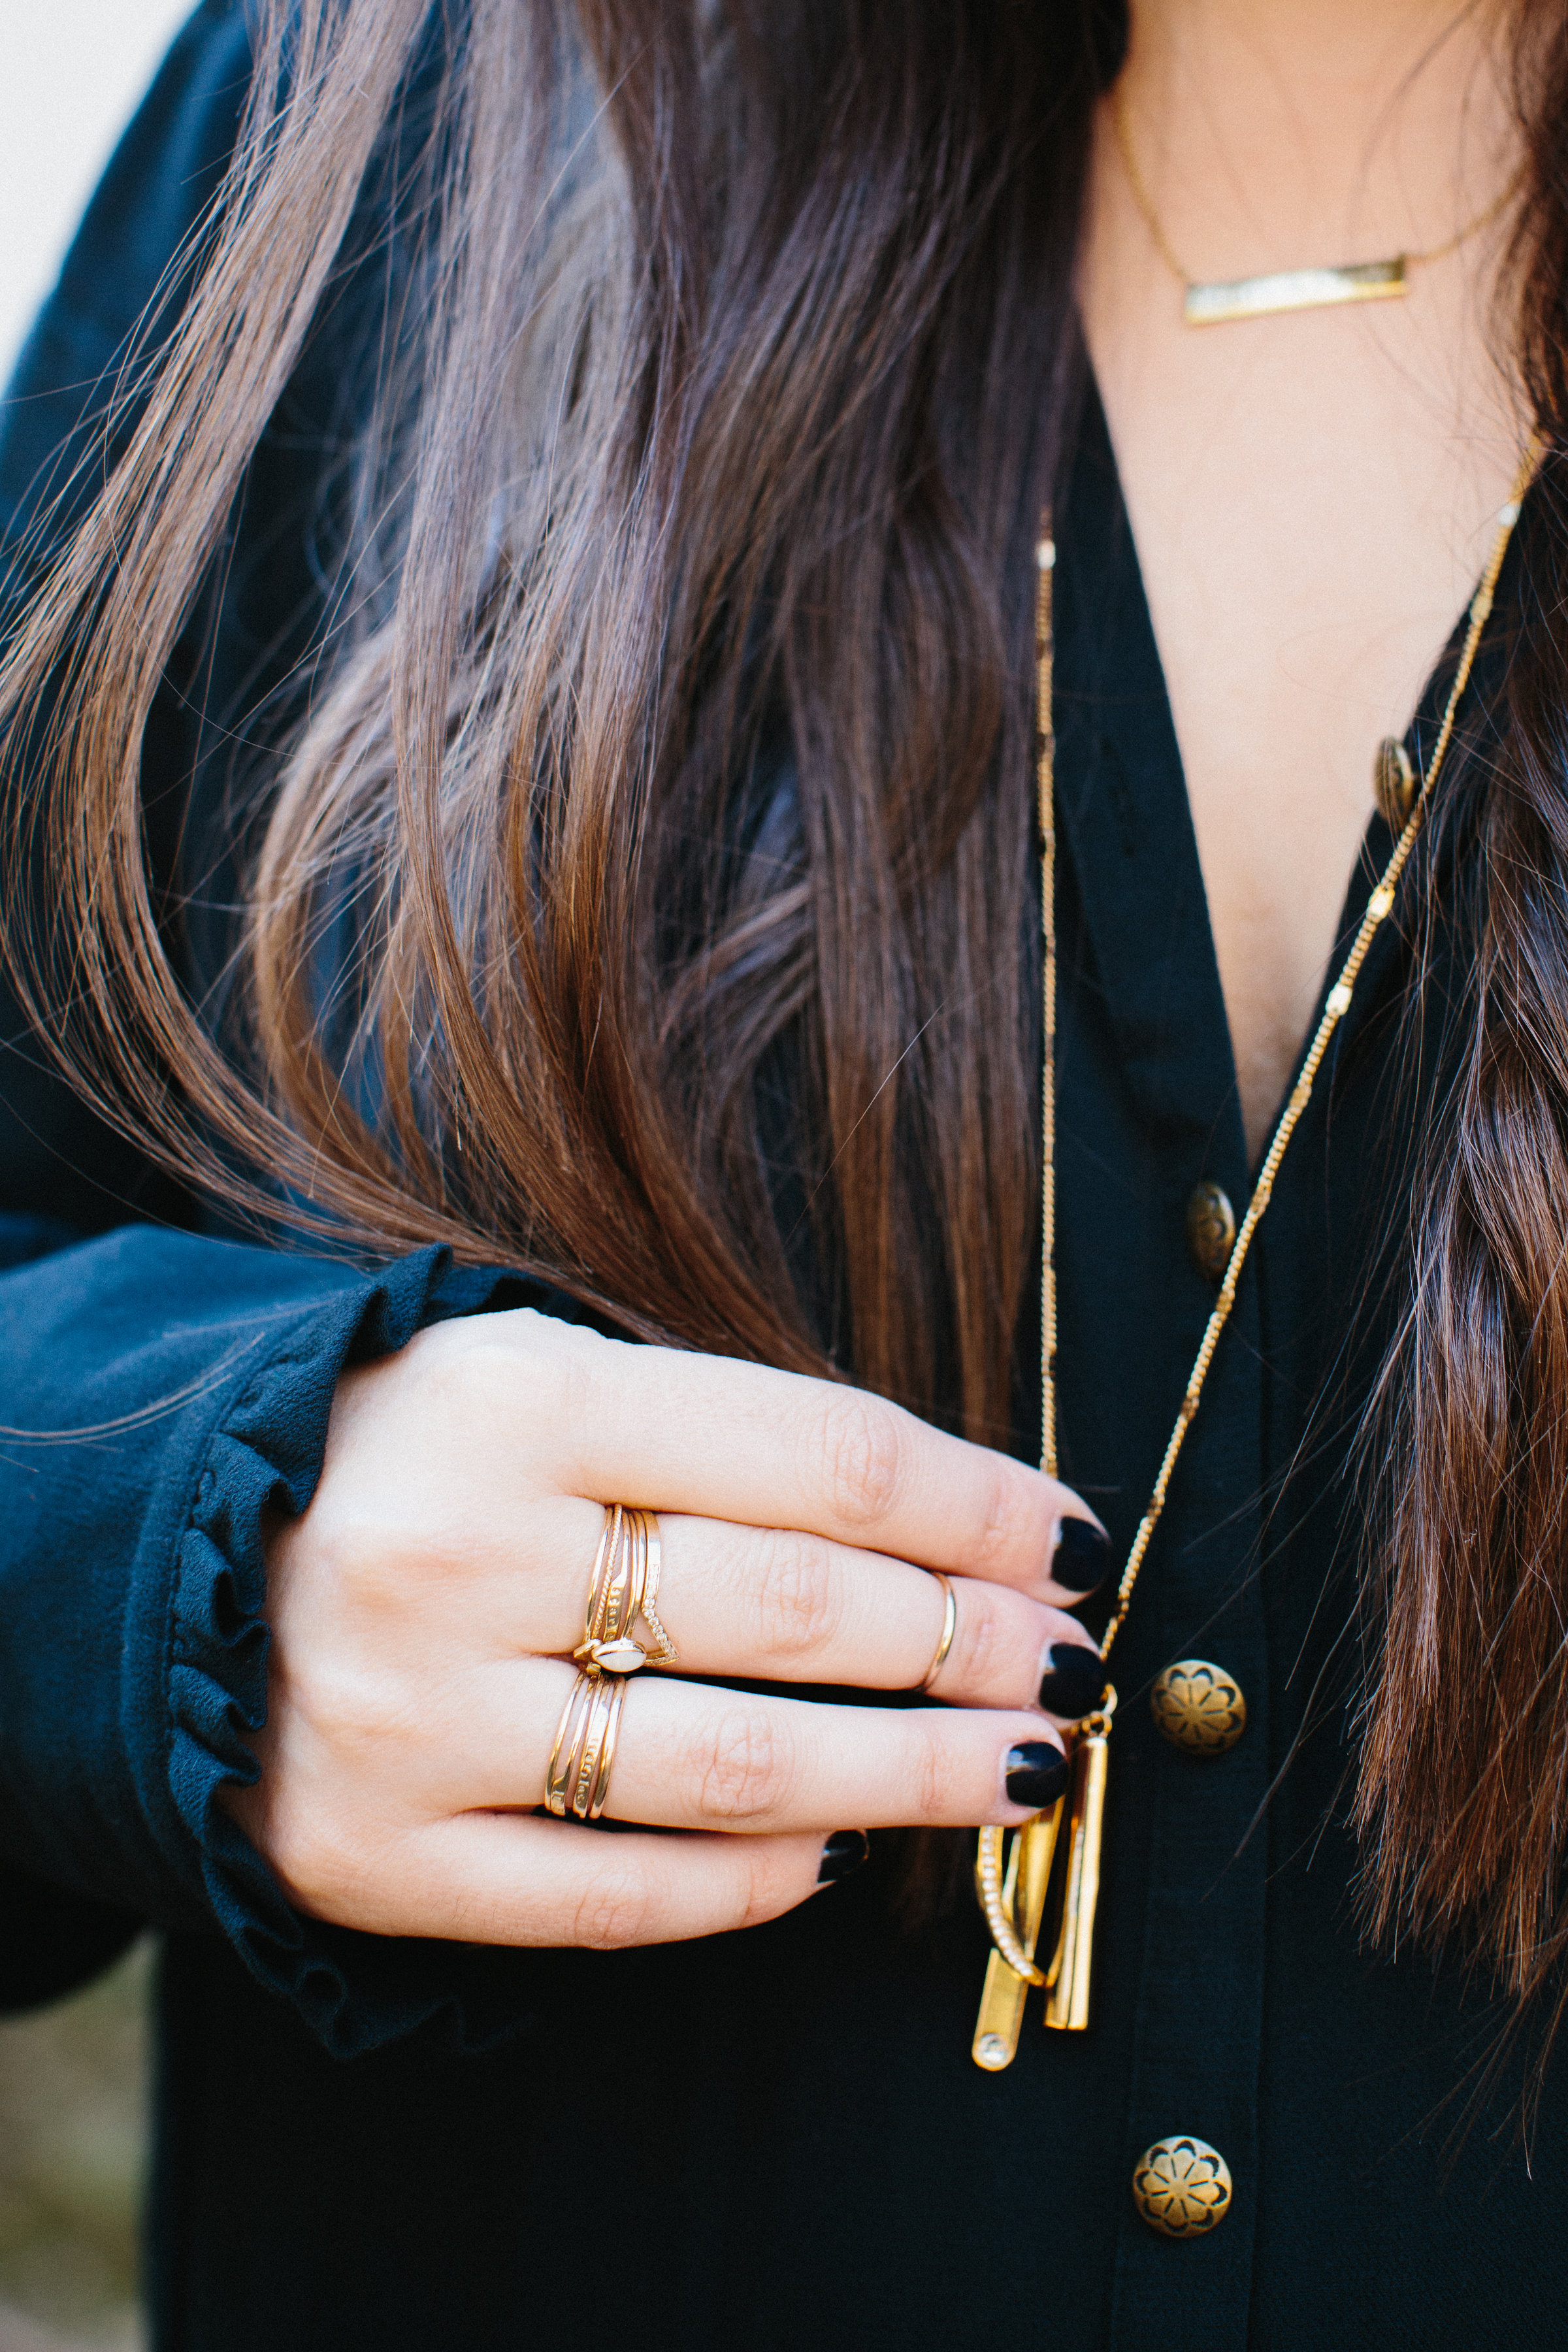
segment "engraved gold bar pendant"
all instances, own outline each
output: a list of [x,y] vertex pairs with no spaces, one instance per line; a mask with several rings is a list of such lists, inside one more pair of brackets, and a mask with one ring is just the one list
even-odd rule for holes
[[1405,256],[1357,265],[1306,268],[1230,281],[1186,285],[1184,299],[1184,317],[1188,325],[1200,326],[1342,304],[1402,298],[1409,289]]
[[1109,1714],[1089,1718],[1093,1727],[1080,1733],[1074,1748],[1066,1874],[1058,1939],[1047,1977],[1048,1990],[1045,2021],[1048,2028],[1081,2032],[1089,2026],[1095,1923],[1099,1895],[1109,1750]]
[[[1046,1812],[1026,1822],[1015,1836],[1003,1888],[1003,1901],[1026,1957],[1033,1959],[1044,1915],[1059,1825],[1066,1802],[1065,1797]],[[973,2061],[985,2071],[1001,2071],[1012,2063],[1016,2052],[1029,1983],[1014,1969],[999,1949],[990,1953],[972,2049]]]

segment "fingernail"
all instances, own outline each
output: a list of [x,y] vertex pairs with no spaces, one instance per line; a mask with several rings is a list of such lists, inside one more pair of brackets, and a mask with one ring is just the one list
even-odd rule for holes
[[1058,1545],[1051,1562],[1050,1576],[1058,1586],[1075,1592],[1088,1592],[1103,1581],[1110,1564],[1110,1538],[1095,1523],[1075,1516],[1061,1520]]
[[819,1886],[836,1883],[850,1874],[867,1860],[868,1853],[868,1841],[864,1832],[858,1830],[842,1830],[833,1833],[823,1849],[817,1881]]
[[1067,1758],[1059,1748],[1050,1743],[1042,1741],[1023,1743],[1011,1748],[1005,1759],[1005,1787],[1009,1801],[1038,1811],[1054,1803],[1066,1789],[1069,1769]]
[[1049,1651],[1049,1664],[1039,1687],[1039,1705],[1047,1712],[1070,1722],[1092,1712],[1104,1694],[1105,1664],[1097,1650],[1079,1643],[1058,1643]]

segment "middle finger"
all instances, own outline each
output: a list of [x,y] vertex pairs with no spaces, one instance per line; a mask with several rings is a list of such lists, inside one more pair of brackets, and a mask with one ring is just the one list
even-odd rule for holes
[[[945,1631],[947,1601],[941,1580],[906,1562],[796,1530],[760,1528],[687,1515],[665,1514],[660,1518],[663,1562],[657,1610],[677,1645],[679,1672],[893,1690],[917,1689],[924,1684]],[[1097,1655],[1084,1628],[1069,1616],[1009,1587],[955,1575],[953,1638],[928,1690],[948,1704],[999,1707],[1044,1706],[1066,1720],[1084,1712],[1098,1693]],[[536,1648],[568,1654],[582,1638],[588,1571],[603,1516],[595,1505],[561,1506],[581,1536],[553,1544],[537,1600],[548,1622],[530,1626]]]

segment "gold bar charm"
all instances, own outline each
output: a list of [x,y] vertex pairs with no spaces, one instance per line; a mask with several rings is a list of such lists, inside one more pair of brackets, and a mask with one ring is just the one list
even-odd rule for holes
[[[1026,1958],[1033,1959],[1044,1915],[1058,1829],[1066,1800],[1059,1798],[1055,1806],[1023,1825],[1014,1839],[1002,1891],[1002,1902]],[[1018,1974],[998,1948],[990,1954],[972,2050],[973,2062],[986,2071],[1001,2071],[1011,2063],[1016,2054],[1030,1981]]]
[[1371,263],[1300,268],[1226,282],[1186,284],[1184,298],[1184,318],[1189,326],[1201,326],[1354,302],[1403,298],[1409,289],[1405,256]]
[[1047,2027],[1066,2031],[1086,2031],[1089,2019],[1094,1933],[1099,1895],[1110,1722],[1115,1704],[1115,1691],[1108,1686],[1103,1708],[1084,1721],[1074,1748],[1066,1877],[1058,1939],[1046,1979],[1049,1989],[1045,2021]]

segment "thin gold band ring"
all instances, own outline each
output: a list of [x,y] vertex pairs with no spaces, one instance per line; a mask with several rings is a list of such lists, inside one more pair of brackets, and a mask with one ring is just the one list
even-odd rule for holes
[[920,1685],[921,1692],[930,1692],[952,1649],[957,1625],[957,1607],[955,1591],[951,1577],[941,1571],[932,1571],[936,1580],[943,1587],[945,1601],[944,1618],[940,1640],[931,1662]]

